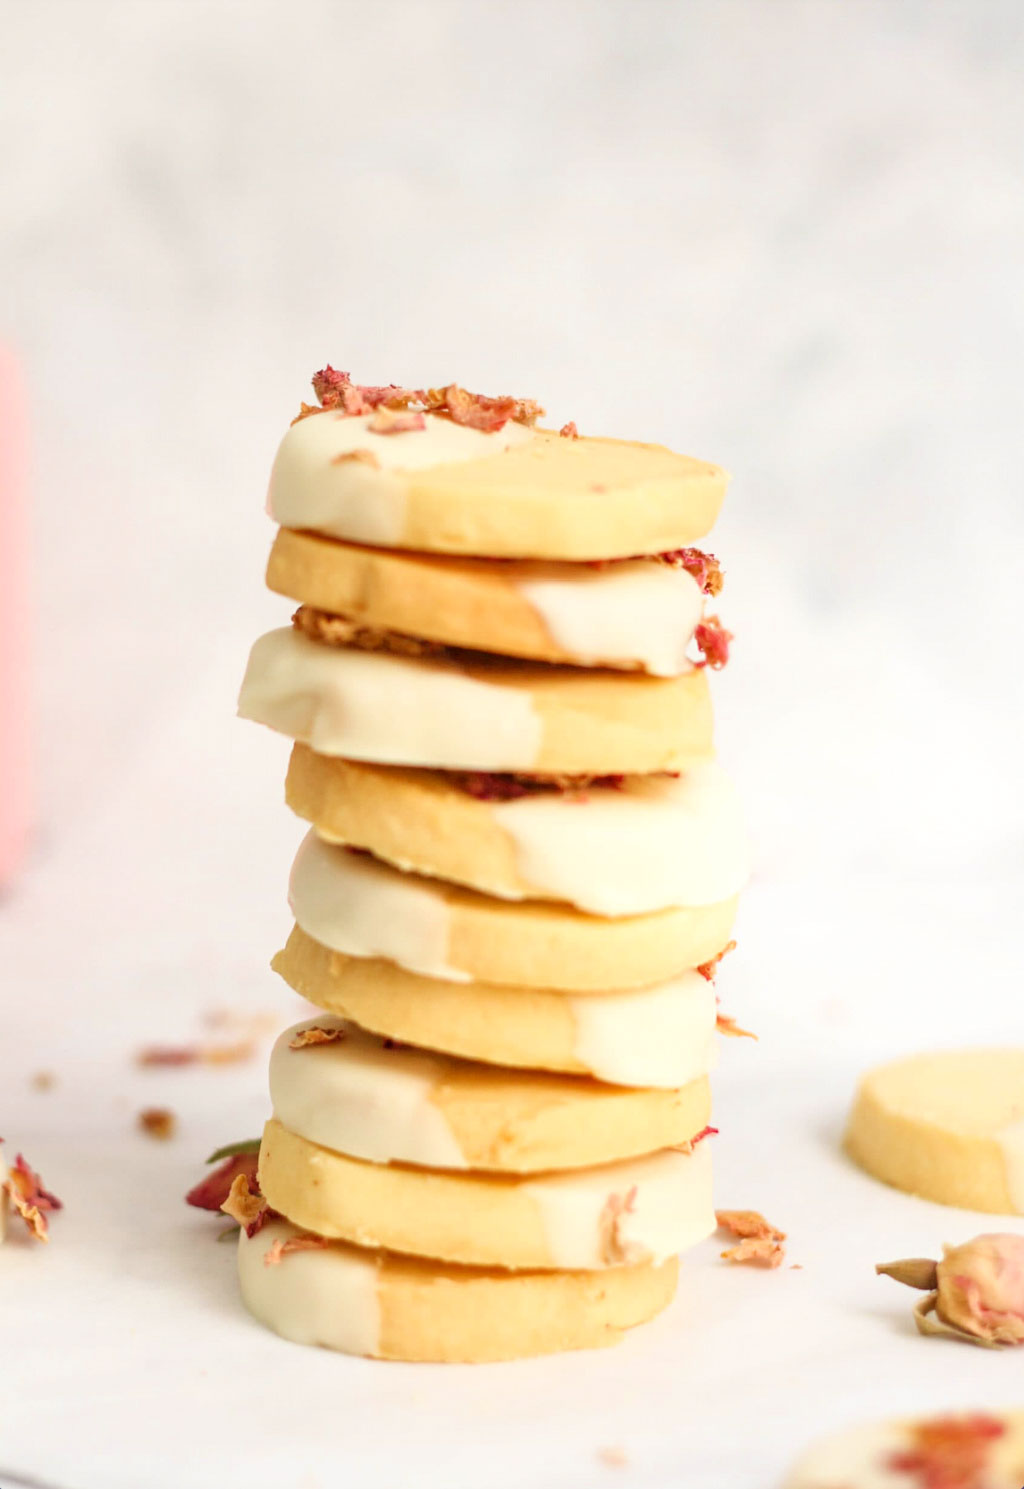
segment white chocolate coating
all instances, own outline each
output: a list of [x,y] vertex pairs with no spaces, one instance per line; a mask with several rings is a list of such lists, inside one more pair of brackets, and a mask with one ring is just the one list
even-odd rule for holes
[[251,1240],[242,1228],[238,1245],[238,1273],[243,1302],[256,1319],[283,1337],[301,1344],[318,1345],[352,1354],[371,1356],[379,1353],[380,1313],[377,1291],[377,1268],[374,1253],[333,1242],[328,1248],[300,1251],[284,1256],[278,1264],[266,1266],[264,1258],[275,1241],[285,1242],[303,1232],[283,1219],[268,1222]]
[[448,964],[449,911],[440,886],[401,872],[369,857],[323,841],[312,829],[301,843],[290,875],[289,902],[297,923],[311,938],[330,948],[356,957],[380,957],[427,976],[465,982],[472,979]]
[[544,727],[527,691],[471,678],[452,660],[407,657],[322,644],[289,627],[260,636],[252,648],[238,701],[239,716],[268,726],[325,754],[383,763],[477,770],[532,770],[539,755]]
[[732,897],[744,886],[749,874],[750,852],[742,809],[733,782],[717,763],[697,763],[678,778],[663,775],[627,777],[621,788],[595,787],[577,793],[538,793],[491,805],[495,818],[514,841],[519,873],[528,883],[592,913],[607,916],[640,914],[675,906],[707,906]]
[[[276,1119],[293,1131],[318,1145],[375,1163],[394,1161],[445,1169],[468,1167],[441,1110],[430,1097],[445,1073],[443,1060],[406,1046],[398,1050],[384,1048],[384,1040],[330,1014],[322,1014],[286,1029],[276,1042],[270,1058],[270,1092]],[[289,1042],[299,1031],[315,1026],[345,1031],[342,1041],[292,1050]]]
[[[267,500],[268,514],[283,527],[311,530],[331,536],[382,546],[401,544],[405,515],[405,498],[400,472],[477,459],[532,440],[534,430],[510,421],[497,433],[482,432],[434,415],[425,415],[425,429],[384,435],[368,431],[372,416],[345,417],[332,410],[302,419],[287,431],[275,457]],[[378,464],[337,458],[358,450],[371,452]]]
[[716,1038],[717,1004],[713,985],[696,971],[687,971],[675,979],[640,991],[569,997],[575,1028],[574,1054],[596,1077],[611,1084],[678,1088],[714,1070],[718,1056]]
[[[626,1261],[662,1260],[692,1246],[712,1234],[716,1226],[712,1192],[712,1161],[708,1141],[701,1142],[689,1155],[670,1149],[623,1163],[549,1175],[525,1182],[522,1187],[539,1208],[552,1260],[559,1268],[592,1270]],[[609,1206],[623,1207],[613,1235],[619,1250],[609,1253]]]
[[622,562],[603,569],[579,565],[520,565],[509,576],[542,620],[552,640],[587,665],[613,664],[637,667],[656,676],[675,676],[692,668],[685,652],[703,612],[703,597],[699,585],[688,572],[648,561]]

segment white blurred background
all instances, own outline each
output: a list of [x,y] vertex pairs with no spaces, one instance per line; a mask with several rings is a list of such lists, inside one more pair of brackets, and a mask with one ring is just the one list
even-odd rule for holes
[[[249,944],[255,915],[278,917],[289,824],[279,808],[279,743],[232,722],[233,694],[251,637],[283,612],[259,587],[270,532],[260,509],[271,454],[314,369],[329,360],[365,380],[440,381],[533,396],[583,429],[663,441],[730,467],[736,479],[713,545],[729,572],[722,613],[739,638],[719,691],[721,748],[744,782],[759,843],[761,885],[806,886],[830,906],[864,892],[889,910],[901,894],[926,894],[919,932],[859,910],[843,954],[890,958],[947,925],[922,886],[980,909],[1024,868],[1024,799],[1020,785],[1024,420],[1024,10],[1013,0],[582,0],[378,0],[372,4],[211,0],[0,3],[0,332],[23,356],[34,407],[38,842],[23,897],[47,873],[47,902],[75,922],[76,884],[102,848],[111,925],[153,917],[153,874],[165,900],[205,919],[204,949]],[[165,909],[169,978],[181,949]],[[990,951],[1005,914],[972,933]],[[821,920],[797,894],[802,936]],[[960,954],[935,952],[937,972]]]

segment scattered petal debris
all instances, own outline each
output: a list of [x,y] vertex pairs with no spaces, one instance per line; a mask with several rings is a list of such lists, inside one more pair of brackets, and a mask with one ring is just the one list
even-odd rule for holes
[[256,1052],[257,1047],[255,1039],[249,1039],[223,1044],[195,1044],[180,1046],[153,1045],[144,1048],[136,1054],[136,1064],[146,1068],[169,1068],[200,1064],[224,1065],[244,1062],[252,1058]]
[[426,413],[448,418],[453,422],[488,432],[498,431],[509,421],[532,426],[544,411],[537,401],[506,396],[495,398],[469,392],[455,383],[429,390],[405,388],[397,385],[379,386],[354,384],[348,373],[339,371],[329,365],[314,375],[312,384],[319,405],[302,404],[293,424],[313,414],[332,409],[343,417],[373,416],[368,427],[372,432],[386,434],[424,429]]
[[569,421],[558,430],[561,437],[575,440],[579,438],[579,433],[575,421]]
[[694,633],[694,641],[704,656],[695,664],[699,667],[706,666],[719,671],[727,664],[730,654],[730,645],[734,638],[732,633],[726,630],[717,616],[712,615],[706,617],[698,623]]
[[168,1140],[174,1136],[177,1124],[176,1116],[172,1110],[162,1107],[149,1107],[140,1111],[137,1118],[139,1128],[150,1137],[159,1140]]
[[229,1155],[220,1166],[200,1180],[184,1197],[189,1205],[209,1211],[220,1211],[231,1190],[233,1184],[238,1177],[244,1177],[251,1188],[257,1185],[258,1144],[256,1150],[239,1152]]
[[671,567],[684,569],[695,579],[702,591],[712,597],[717,596],[723,588],[724,576],[720,563],[714,555],[695,547],[685,547],[680,549],[664,551],[654,556],[661,562]]
[[740,1239],[739,1244],[721,1253],[722,1259],[739,1264],[752,1264],[774,1269],[780,1266],[785,1256],[785,1249],[782,1244],[786,1239],[786,1233],[771,1225],[759,1212],[742,1210],[716,1210],[716,1218],[719,1228]]
[[687,1154],[691,1154],[698,1144],[710,1136],[718,1135],[719,1129],[708,1124],[692,1138],[673,1145],[674,1150]]
[[300,1050],[308,1047],[329,1044],[344,1041],[347,1037],[347,1031],[341,1027],[311,1026],[298,1031],[289,1041],[289,1048],[293,1050]]
[[[264,1254],[263,1261],[265,1266],[278,1265],[285,1256],[299,1251],[326,1249],[330,1242],[325,1238],[306,1231],[283,1241],[277,1238]],[[255,1232],[246,1232],[251,1235]]]
[[718,1012],[716,1018],[716,1026],[719,1033],[727,1037],[733,1037],[748,1038],[757,1041],[758,1037],[755,1033],[744,1028],[737,1023],[736,1019]]
[[697,967],[696,971],[708,981],[714,981],[721,961],[736,948],[736,940],[730,940],[722,950],[714,957]]
[[233,1180],[226,1198],[220,1206],[221,1210],[240,1225],[251,1240],[275,1213],[270,1208],[257,1187],[251,1189],[249,1179],[244,1172],[239,1172]]
[[49,1242],[47,1215],[63,1208],[62,1202],[45,1187],[39,1174],[29,1166],[20,1152],[0,1187],[24,1222],[33,1238],[43,1242]]
[[378,408],[365,427],[369,432],[381,435],[390,435],[404,432],[423,431],[427,428],[425,416],[422,412],[394,411],[382,406]]

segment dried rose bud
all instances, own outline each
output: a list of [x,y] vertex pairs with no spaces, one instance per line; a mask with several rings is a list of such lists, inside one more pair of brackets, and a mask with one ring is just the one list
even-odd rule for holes
[[915,1308],[915,1319],[920,1333],[945,1335],[989,1347],[1024,1344],[1024,1236],[1008,1234],[983,1234],[960,1246],[946,1247],[941,1261],[913,1260],[878,1265],[875,1271],[929,1293]]

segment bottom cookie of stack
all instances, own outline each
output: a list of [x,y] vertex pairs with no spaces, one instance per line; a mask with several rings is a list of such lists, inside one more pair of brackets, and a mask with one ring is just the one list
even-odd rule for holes
[[611,1345],[630,1329],[652,1318],[673,1300],[678,1277],[678,1259],[592,1271],[508,1271],[451,1265],[312,1237],[281,1218],[269,1221],[251,1239],[242,1228],[237,1261],[243,1300],[254,1317],[284,1338],[357,1355],[414,1362],[477,1363]]

